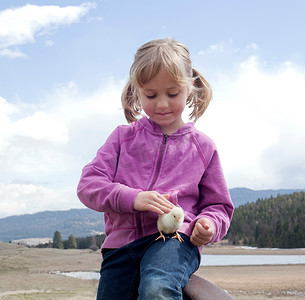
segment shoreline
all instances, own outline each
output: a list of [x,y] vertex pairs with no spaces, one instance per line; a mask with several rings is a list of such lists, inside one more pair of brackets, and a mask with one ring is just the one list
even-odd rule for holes
[[228,292],[237,299],[267,299],[271,298],[276,299],[287,299],[288,295],[292,299],[304,299],[305,295],[305,269],[304,265],[265,265],[263,266],[239,266],[217,267],[200,267],[198,271],[195,274],[202,277]]
[[[94,252],[89,250],[62,250],[50,248],[41,249],[37,248],[27,248],[23,246],[8,244],[0,242],[0,298],[14,300],[27,298],[35,300],[44,299],[44,294],[51,300],[60,299],[91,300],[95,299],[98,284],[98,280],[85,280],[61,275],[55,272],[92,271],[100,271],[101,257],[99,251]],[[202,277],[217,286],[227,291],[237,300],[251,299],[256,300],[266,299],[283,300],[291,299],[298,300],[305,299],[305,269],[304,264],[299,265],[264,265],[242,266],[201,266],[195,274]],[[285,255],[305,255],[305,249],[252,249],[223,245],[211,245],[203,248],[203,254],[227,255],[262,255],[274,254]],[[25,294],[23,298],[20,294]]]
[[222,242],[215,243],[211,245],[207,245],[203,247],[202,251],[202,255],[206,254],[223,255],[305,255],[305,248],[291,248],[287,249],[277,248],[260,248],[245,246],[238,246],[230,245],[224,241],[220,241]]

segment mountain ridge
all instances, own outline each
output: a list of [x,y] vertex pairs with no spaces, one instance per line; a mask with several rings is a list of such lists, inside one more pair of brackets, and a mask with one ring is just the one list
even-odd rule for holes
[[241,187],[237,187],[235,188],[229,189],[232,200],[235,207],[246,204],[248,202],[254,202],[258,200],[259,199],[263,199],[271,197],[276,197],[279,195],[291,194],[295,192],[298,192],[305,191],[305,189],[276,189],[258,190],[254,190],[247,188]]
[[27,214],[7,217],[0,220],[0,241],[7,242],[11,240],[14,240],[30,238],[40,238],[53,237],[55,231],[59,231],[61,234],[63,239],[67,239],[71,233],[72,234],[78,237],[84,237],[104,232],[104,221],[103,214],[86,208],[82,209],[72,209],[64,211],[45,211],[32,214]]
[[[11,240],[14,240],[30,238],[52,238],[55,231],[59,231],[61,234],[63,239],[67,239],[71,233],[77,237],[84,237],[97,234],[104,232],[104,221],[103,214],[86,208],[80,209],[73,209],[62,211],[45,211],[32,214],[27,214],[15,216],[11,216],[0,219],[0,241],[7,242]],[[240,187],[241,188],[233,188],[229,190],[234,206],[237,207],[244,204],[254,202],[259,199],[263,199],[271,197],[275,197],[279,195],[290,194],[301,191],[305,191],[305,189],[254,190]]]

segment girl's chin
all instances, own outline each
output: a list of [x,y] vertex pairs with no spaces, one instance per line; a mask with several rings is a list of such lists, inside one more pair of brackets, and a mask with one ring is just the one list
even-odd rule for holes
[[158,124],[162,124],[164,125],[169,124],[171,123],[169,118],[167,117],[161,116],[163,117],[156,116],[153,118],[151,118],[154,122]]

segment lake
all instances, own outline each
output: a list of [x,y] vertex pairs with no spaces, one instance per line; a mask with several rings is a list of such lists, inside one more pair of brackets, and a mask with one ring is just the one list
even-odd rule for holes
[[244,265],[274,265],[297,264],[305,264],[305,255],[210,255],[204,254],[206,255],[202,255],[201,266],[220,266],[239,265],[237,266]]
[[[305,264],[305,255],[209,255],[205,254],[202,255],[201,266],[230,266],[253,265],[277,265],[300,264]],[[99,272],[56,272],[54,273],[86,280],[99,280]]]

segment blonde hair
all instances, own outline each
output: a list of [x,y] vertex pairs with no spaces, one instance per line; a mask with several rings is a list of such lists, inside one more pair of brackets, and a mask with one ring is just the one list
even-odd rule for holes
[[165,68],[173,78],[179,86],[188,86],[190,89],[190,94],[187,99],[186,103],[192,110],[189,116],[190,120],[196,121],[205,111],[212,97],[212,91],[210,86],[200,72],[192,68],[192,63],[190,59],[189,51],[186,46],[173,39],[168,38],[154,40],[146,43],[138,49],[135,55],[133,64],[130,69],[129,79],[122,93],[121,99],[126,120],[130,123],[137,120],[137,116],[141,114],[142,107],[137,94],[137,87],[142,87],[158,74],[161,68]]

